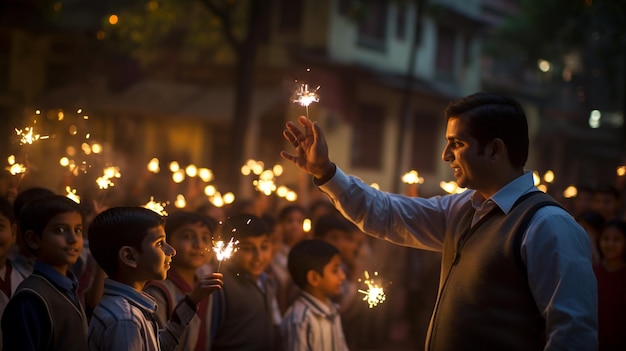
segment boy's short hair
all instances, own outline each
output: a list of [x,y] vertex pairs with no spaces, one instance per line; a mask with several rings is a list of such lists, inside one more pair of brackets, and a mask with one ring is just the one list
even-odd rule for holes
[[288,270],[294,282],[299,288],[304,289],[308,285],[307,278],[308,271],[313,270],[322,275],[325,267],[335,255],[339,255],[339,250],[331,244],[319,239],[305,239],[294,245],[290,250],[288,256]]
[[314,238],[324,238],[326,234],[332,230],[338,230],[350,233],[359,229],[356,225],[351,222],[343,217],[335,214],[327,214],[320,217],[316,222],[314,228],[313,234]]
[[181,227],[187,224],[194,224],[198,223],[203,226],[207,227],[207,228],[211,234],[214,234],[217,228],[218,224],[217,220],[214,219],[196,212],[184,211],[177,211],[169,214],[165,220],[165,228],[166,236],[169,240],[171,234],[173,233]]
[[1,215],[7,218],[11,224],[15,223],[14,209],[10,202],[7,199],[3,197],[1,198],[0,199],[0,215]]
[[223,240],[228,240],[230,235],[231,236],[238,240],[251,237],[257,237],[270,234],[270,230],[264,220],[254,215],[245,213],[241,213],[228,218],[224,223],[221,233]]
[[116,274],[118,270],[118,254],[120,249],[125,246],[129,246],[141,251],[143,239],[148,235],[148,230],[161,226],[165,227],[165,219],[160,215],[152,210],[141,207],[112,207],[95,216],[88,229],[89,244],[90,250],[95,260],[106,273],[110,276]]
[[[65,196],[59,195],[50,195],[32,200],[25,205],[20,212],[19,219],[20,235],[24,236],[27,231],[31,231],[41,238],[43,231],[51,220],[59,214],[75,212],[82,216],[79,204]],[[30,252],[36,255],[36,251],[27,245]]]
[[19,193],[13,201],[14,217],[19,220],[20,213],[23,208],[30,202],[36,199],[49,196],[56,195],[52,190],[42,187],[33,187],[24,190]]
[[65,196],[59,195],[51,195],[35,199],[27,203],[22,209],[19,216],[20,227],[20,231],[22,235],[30,230],[40,236],[51,219],[60,214],[74,212],[81,213],[79,204]]
[[299,212],[305,216],[309,215],[308,214],[305,208],[297,204],[290,204],[292,205],[287,205],[281,209],[278,215],[278,221],[284,221],[291,213],[295,212]]

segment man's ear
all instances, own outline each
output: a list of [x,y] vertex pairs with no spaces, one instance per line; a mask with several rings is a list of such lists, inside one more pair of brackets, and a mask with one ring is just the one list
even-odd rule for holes
[[129,246],[123,246],[119,251],[119,258],[123,264],[130,267],[135,268],[137,267],[137,254],[135,249]]
[[507,156],[506,146],[502,140],[503,139],[497,138],[496,138],[489,143],[487,147],[487,154],[491,160],[498,160],[502,158],[503,157]]
[[317,287],[318,286],[320,281],[321,281],[321,277],[319,273],[312,269],[311,269],[307,271],[307,276],[306,274],[308,284],[313,287]]
[[38,250],[40,246],[41,238],[32,230],[27,230],[24,234],[24,240],[28,248],[32,250]]

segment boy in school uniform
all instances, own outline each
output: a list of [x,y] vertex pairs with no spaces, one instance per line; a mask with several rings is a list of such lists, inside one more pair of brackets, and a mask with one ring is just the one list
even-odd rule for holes
[[21,233],[27,246],[37,258],[33,273],[21,283],[9,301],[2,316],[3,350],[87,350],[87,317],[77,295],[78,281],[68,267],[76,261],[81,253],[83,241],[83,221],[78,204],[65,196],[53,195],[31,201],[21,210],[19,220]]
[[[152,280],[145,285],[144,291],[154,297],[159,307],[156,314],[160,328],[164,328],[168,319],[174,308],[192,289],[201,276],[209,273],[206,268],[212,256],[212,236],[218,224],[215,220],[199,213],[186,211],[170,213],[166,219],[165,228],[167,241],[176,251],[176,255],[172,260],[170,269],[165,280]],[[180,340],[177,350],[186,350],[191,351],[210,350],[210,343],[208,339],[210,332],[210,305],[211,295],[199,303],[197,312],[192,319]]]
[[317,239],[300,241],[291,249],[288,258],[288,268],[293,280],[301,289],[300,295],[289,308],[283,317],[281,328],[281,333],[284,349],[295,351],[331,350],[344,351],[348,349],[343,332],[340,314],[330,298],[336,296],[340,293],[342,284],[346,277],[341,267],[341,260],[339,250],[334,246],[324,241]]
[[234,239],[239,241],[238,249],[229,260],[223,263],[224,283],[224,289],[213,296],[211,336],[211,351],[228,350],[251,350],[268,351],[275,350],[280,344],[276,342],[278,331],[273,322],[273,311],[277,308],[275,290],[267,276],[266,270],[271,260],[271,247],[268,227],[262,219],[250,214],[239,214],[231,216],[223,225],[222,232],[222,240],[229,241],[231,234]]
[[199,279],[192,291],[184,296],[175,307],[164,329],[159,329],[156,314],[158,307],[154,298],[142,291],[148,280],[165,280],[172,258],[177,252],[166,241],[164,226],[165,219],[154,211],[141,207],[113,207],[102,212],[95,217],[89,227],[89,244],[93,257],[108,276],[104,284],[104,294],[99,304],[94,310],[89,325],[88,340],[89,350],[142,350],[146,351],[173,350],[177,347],[179,339],[196,312],[198,303],[222,286],[221,274],[214,273]]

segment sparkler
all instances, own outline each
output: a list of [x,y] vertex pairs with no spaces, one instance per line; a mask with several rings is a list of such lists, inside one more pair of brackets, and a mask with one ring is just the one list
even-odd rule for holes
[[166,210],[165,211],[165,206],[168,204],[165,202],[160,202],[154,201],[154,197],[152,196],[151,195],[150,200],[150,201],[143,206],[143,207],[151,210],[161,215],[162,216],[167,216],[168,214]]
[[47,139],[50,137],[46,135],[35,134],[34,131],[34,127],[25,127],[22,131],[22,129],[15,128],[15,130],[17,134],[20,138],[20,145],[28,144],[32,144],[36,141],[40,140],[41,139]]
[[319,102],[319,96],[317,92],[321,86],[317,86],[317,87],[309,91],[309,85],[306,83],[301,83],[299,87],[297,88],[292,96],[292,102],[297,103],[306,108],[306,114],[307,118],[309,117],[308,108],[309,105],[314,102]]
[[[383,287],[378,284],[369,276],[369,271],[364,271],[365,280],[362,282],[367,286],[368,290],[363,290],[359,289],[358,292],[365,295],[362,301],[367,301],[370,309],[385,301],[386,297]],[[379,272],[375,272],[374,275],[377,276]]]
[[234,239],[232,236],[228,244],[221,240],[214,243],[213,250],[216,255],[216,257],[219,262],[216,272],[219,272],[221,265],[223,261],[230,258],[238,249],[237,245],[238,245],[239,241]]
[[66,186],[66,197],[67,197],[72,200],[79,204],[80,204],[80,196],[76,194],[76,189],[72,189],[70,186]]

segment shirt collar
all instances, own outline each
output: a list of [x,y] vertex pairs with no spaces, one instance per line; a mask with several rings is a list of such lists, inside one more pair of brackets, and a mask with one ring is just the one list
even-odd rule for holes
[[501,209],[503,213],[508,214],[517,200],[524,194],[537,189],[534,185],[533,175],[531,171],[526,171],[524,174],[510,182],[499,190],[489,199],[484,199],[477,191],[471,197],[472,205],[475,209],[479,209],[484,204],[490,200],[494,203]]
[[78,281],[74,274],[69,270],[67,270],[67,275],[63,275],[55,269],[50,265],[44,262],[40,261],[36,261],[34,267],[34,271],[40,272],[56,285],[61,288],[67,291],[73,292],[77,290],[78,285]]
[[334,318],[337,314],[337,310],[329,299],[324,303],[312,295],[304,291],[301,291],[302,300],[311,310],[316,315],[325,317],[330,319]]
[[119,296],[124,298],[128,300],[133,304],[151,313],[155,313],[157,306],[156,300],[149,295],[141,291],[136,290],[130,286],[116,281],[109,278],[107,278],[104,283],[104,294]]

